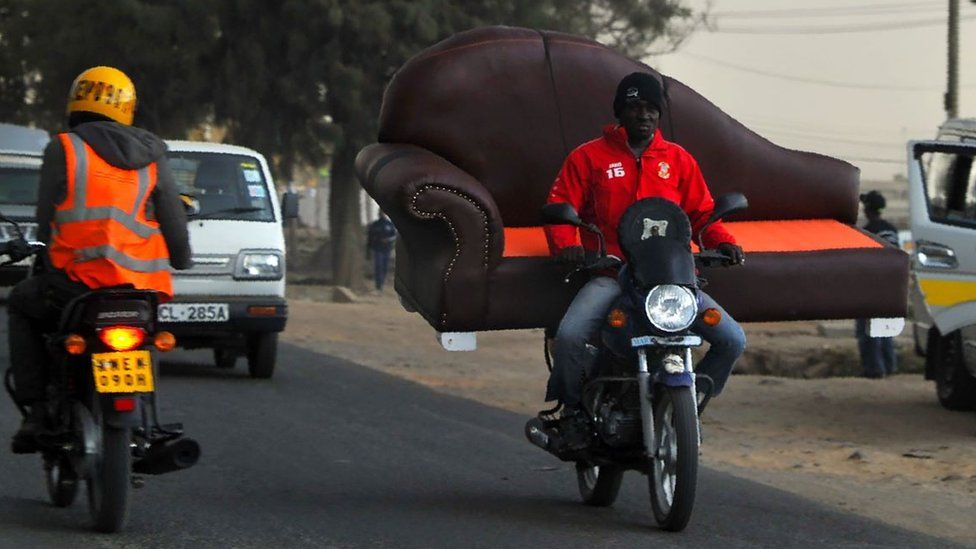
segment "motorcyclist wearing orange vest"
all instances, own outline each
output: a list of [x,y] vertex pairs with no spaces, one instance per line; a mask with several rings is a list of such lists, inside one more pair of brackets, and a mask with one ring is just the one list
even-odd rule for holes
[[44,406],[35,405],[43,401],[48,376],[44,334],[55,329],[64,305],[71,299],[92,289],[120,286],[157,290],[164,301],[172,297],[172,280],[168,268],[187,269],[191,264],[186,214],[165,157],[166,144],[154,134],[132,126],[136,103],[135,85],[123,72],[110,67],[95,67],[80,73],[70,88],[67,109],[69,131],[51,140],[44,152],[37,204],[38,239],[48,245],[47,256],[37,259],[48,267],[13,287],[8,302],[10,355],[17,401],[29,410],[14,440],[30,441],[45,428]]

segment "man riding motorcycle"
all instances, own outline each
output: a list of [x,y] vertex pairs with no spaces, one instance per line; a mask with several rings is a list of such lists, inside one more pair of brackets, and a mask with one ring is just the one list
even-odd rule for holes
[[8,300],[10,357],[17,401],[29,410],[13,441],[14,449],[29,450],[38,434],[44,431],[44,402],[48,375],[44,334],[55,330],[62,309],[70,299],[93,289],[124,286],[157,291],[163,301],[172,297],[172,281],[168,267],[187,269],[191,264],[186,214],[165,158],[166,144],[154,134],[132,126],[137,96],[132,81],[119,69],[101,66],[87,69],[76,78],[69,91],[67,110],[69,131],[51,140],[44,152],[37,205],[38,239],[47,245],[47,256],[37,259],[49,268],[15,285]]
[[[662,86],[655,77],[644,73],[631,73],[619,82],[613,102],[614,113],[620,124],[605,127],[602,137],[579,146],[567,158],[550,192],[547,203],[569,203],[585,222],[593,223],[605,234],[607,253],[622,258],[617,236],[617,226],[625,210],[639,199],[659,197],[673,201],[683,209],[691,222],[696,242],[700,236],[705,248],[714,248],[737,264],[744,261],[743,252],[719,221],[711,225],[700,235],[714,208],[714,202],[695,159],[679,145],[665,140],[657,128],[664,96]],[[584,448],[589,440],[589,430],[580,408],[581,393],[585,380],[594,374],[596,348],[589,343],[598,333],[611,305],[621,292],[617,279],[605,273],[591,279],[577,294],[564,315],[556,333],[552,370],[548,383],[546,401],[559,400],[563,407],[557,427],[564,449],[575,450]],[[745,336],[738,323],[702,291],[702,308],[720,309],[722,319],[715,327],[698,320],[692,329],[711,345],[700,364],[697,372],[713,379],[713,395],[720,393],[745,345]],[[597,251],[598,243],[593,234],[580,234],[576,227],[568,225],[547,225],[546,230],[552,254],[567,262],[582,262],[586,251]]]

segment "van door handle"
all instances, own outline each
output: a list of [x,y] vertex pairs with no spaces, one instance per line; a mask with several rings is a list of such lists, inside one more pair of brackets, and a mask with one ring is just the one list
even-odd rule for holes
[[918,241],[916,244],[916,257],[919,264],[924,267],[938,269],[954,269],[958,267],[958,261],[955,253],[953,249],[947,246],[937,243],[926,241]]

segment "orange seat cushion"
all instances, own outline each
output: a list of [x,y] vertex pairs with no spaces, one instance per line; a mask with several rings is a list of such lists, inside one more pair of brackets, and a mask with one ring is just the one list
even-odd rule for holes
[[[852,249],[881,248],[882,245],[863,232],[849,225],[831,219],[815,219],[809,220],[749,221],[724,223],[725,228],[731,233],[745,252],[766,253],[784,253]],[[503,257],[516,257],[549,256],[549,249],[543,227],[526,227],[524,228],[505,228]]]

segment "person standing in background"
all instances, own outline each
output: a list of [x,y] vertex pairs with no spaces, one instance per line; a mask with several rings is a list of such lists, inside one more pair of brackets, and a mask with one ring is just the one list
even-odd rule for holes
[[[867,378],[878,379],[894,374],[896,370],[896,354],[894,338],[890,337],[875,338],[868,335],[868,319],[856,319],[856,333],[862,368],[862,376]],[[894,246],[898,247],[898,233],[896,228],[889,222],[882,218],[881,212],[886,206],[886,201],[883,195],[877,190],[873,190],[867,193],[859,195],[868,223],[862,228]]]
[[373,259],[375,288],[378,293],[382,293],[385,280],[388,272],[389,262],[396,240],[397,232],[393,223],[385,213],[380,212],[379,218],[368,226],[367,252],[367,259],[371,254]]

